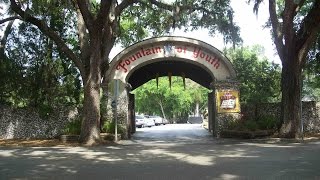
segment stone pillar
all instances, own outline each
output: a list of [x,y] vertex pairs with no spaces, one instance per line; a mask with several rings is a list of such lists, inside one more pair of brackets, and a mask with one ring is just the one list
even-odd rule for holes
[[240,102],[239,83],[237,82],[231,81],[233,82],[228,81],[230,82],[216,82],[214,85],[215,89],[216,109],[216,119],[213,133],[215,137],[220,137],[221,131],[228,128],[231,122],[238,121],[241,119]]

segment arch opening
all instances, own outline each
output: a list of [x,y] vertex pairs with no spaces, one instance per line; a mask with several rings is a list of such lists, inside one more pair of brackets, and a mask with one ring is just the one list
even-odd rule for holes
[[132,89],[133,90],[142,85],[150,80],[160,77],[169,76],[169,72],[171,76],[180,76],[186,78],[188,78],[205,87],[210,90],[210,82],[211,84],[214,80],[214,76],[213,78],[208,71],[203,69],[204,68],[193,64],[181,61],[158,61],[160,62],[151,63],[141,67],[131,73],[128,78],[127,82],[131,85]]

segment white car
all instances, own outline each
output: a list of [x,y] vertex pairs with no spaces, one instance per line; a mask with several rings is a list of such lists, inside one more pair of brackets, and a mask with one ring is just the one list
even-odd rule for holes
[[148,118],[153,119],[154,122],[156,126],[163,124],[165,124],[163,120],[164,119],[159,116],[151,116]]
[[146,117],[142,115],[136,115],[135,121],[136,123],[136,127],[140,128],[145,127],[150,127],[155,126],[155,124],[153,120]]
[[153,119],[149,118],[146,118],[144,119],[145,121],[144,127],[150,127],[155,126],[155,123]]
[[145,117],[141,115],[136,115],[135,118],[135,123],[136,127],[140,128],[144,127],[145,121]]

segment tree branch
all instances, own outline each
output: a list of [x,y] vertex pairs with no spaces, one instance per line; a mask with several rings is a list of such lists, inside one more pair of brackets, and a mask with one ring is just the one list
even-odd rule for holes
[[[0,57],[2,57],[2,58],[4,57],[4,53],[7,40],[8,37],[12,29],[12,28],[14,21],[15,20],[13,20],[9,22],[4,32],[2,39],[0,39]],[[1,62],[1,58],[0,59]]]
[[120,15],[124,9],[133,4],[136,3],[140,2],[140,0],[123,0],[116,8],[115,13],[116,17],[119,16],[120,16]]
[[85,60],[88,58],[89,58],[89,39],[87,31],[86,33],[86,28],[81,12],[79,8],[76,8],[77,16],[77,20],[78,36],[80,48],[81,55],[81,59],[84,65]]
[[108,0],[106,1],[101,1],[100,5],[100,9],[98,15],[97,14],[97,19],[95,24],[102,27],[100,28],[102,29],[104,25],[105,25],[108,18],[111,5],[113,0]]
[[32,16],[21,9],[21,7],[16,4],[15,0],[10,0],[11,2],[11,6],[12,10],[18,14],[22,17],[24,17],[24,21],[28,22],[38,27],[41,31],[42,32],[52,39],[55,43],[60,51],[61,52],[65,53],[67,57],[71,59],[75,64],[78,68],[81,74],[84,78],[85,72],[83,66],[80,59],[76,56],[73,52],[65,43],[59,35],[49,27],[47,25],[45,22],[38,19]]
[[1,45],[3,48],[11,31],[14,21],[15,20],[13,20],[9,22],[4,32],[3,36],[1,40]]
[[[300,51],[302,57],[305,56],[309,49],[312,44],[320,33],[320,1],[315,1],[311,9],[307,15],[303,20],[301,25],[297,33],[297,48],[296,50]],[[301,62],[303,66],[305,62]]]
[[160,2],[156,0],[150,0],[150,3],[155,5],[160,8],[163,9],[167,10],[172,11],[174,6],[164,3]]
[[105,46],[109,47],[111,45],[113,48],[114,43],[110,41],[113,35],[113,31],[112,24],[115,20],[116,19],[112,19],[116,17],[114,13],[116,4],[116,0],[110,0],[108,1],[101,1],[100,9],[99,13],[97,17],[97,21],[96,23],[98,27],[101,26],[102,39],[102,43],[101,56],[102,76],[104,75],[104,67],[109,63],[108,60],[108,56],[110,52]]
[[281,27],[277,17],[276,10],[276,4],[275,0],[269,0],[269,10],[271,22],[273,28],[272,28],[275,40],[275,42],[276,48],[281,60],[284,60],[284,55],[283,51],[284,49],[284,45],[282,39],[283,39],[283,35]]
[[90,35],[94,30],[94,25],[93,27],[94,19],[94,18],[92,14],[89,9],[89,1],[87,0],[77,0],[77,4],[80,10],[85,23],[87,28],[89,32]]
[[[166,10],[171,11],[175,10],[176,7],[179,7],[179,10],[183,11],[184,10],[190,10],[190,12],[195,12],[193,11],[199,10],[203,11],[209,14],[214,13],[214,12],[208,10],[202,7],[197,6],[193,5],[172,5],[164,3],[160,1],[154,0],[149,0],[150,3],[158,7],[158,8]],[[151,8],[153,7],[149,6],[147,2],[142,0],[125,0],[118,6],[117,6],[116,10],[116,14],[119,15],[120,15],[122,11],[130,5],[137,3],[145,5],[150,7]]]
[[294,43],[296,38],[294,28],[294,20],[295,10],[297,6],[298,5],[294,4],[293,0],[285,0],[285,8],[283,12],[283,18],[282,16],[283,22],[283,27],[282,29],[284,37],[285,43],[285,47],[288,49],[290,49],[296,45]]
[[305,2],[307,0],[300,0],[298,4],[296,4],[295,9],[295,14],[293,15],[296,15],[298,13]]
[[0,24],[4,24],[3,23],[17,19],[21,19],[21,17],[19,16],[13,16],[11,17],[10,17],[3,19],[0,20]]
[[209,11],[209,10],[203,7],[200,7],[196,5],[171,5],[164,3],[161,2],[156,0],[150,0],[150,3],[157,6],[158,7],[162,9],[169,10],[169,11],[173,11],[177,8],[175,7],[179,7],[180,12],[181,11],[190,10],[190,13],[198,10],[201,11],[205,12],[209,14],[213,14],[214,13],[213,11]]

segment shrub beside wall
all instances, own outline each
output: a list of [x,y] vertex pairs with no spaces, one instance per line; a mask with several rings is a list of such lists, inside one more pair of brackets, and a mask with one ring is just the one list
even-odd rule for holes
[[[309,102],[303,102],[302,105],[302,118],[305,132],[316,133],[320,132],[320,102],[311,101]],[[249,105],[242,105],[241,109],[243,116],[249,117],[254,119],[258,119],[260,117],[272,116],[276,117],[276,119],[280,120],[280,103],[261,103],[263,104]]]

